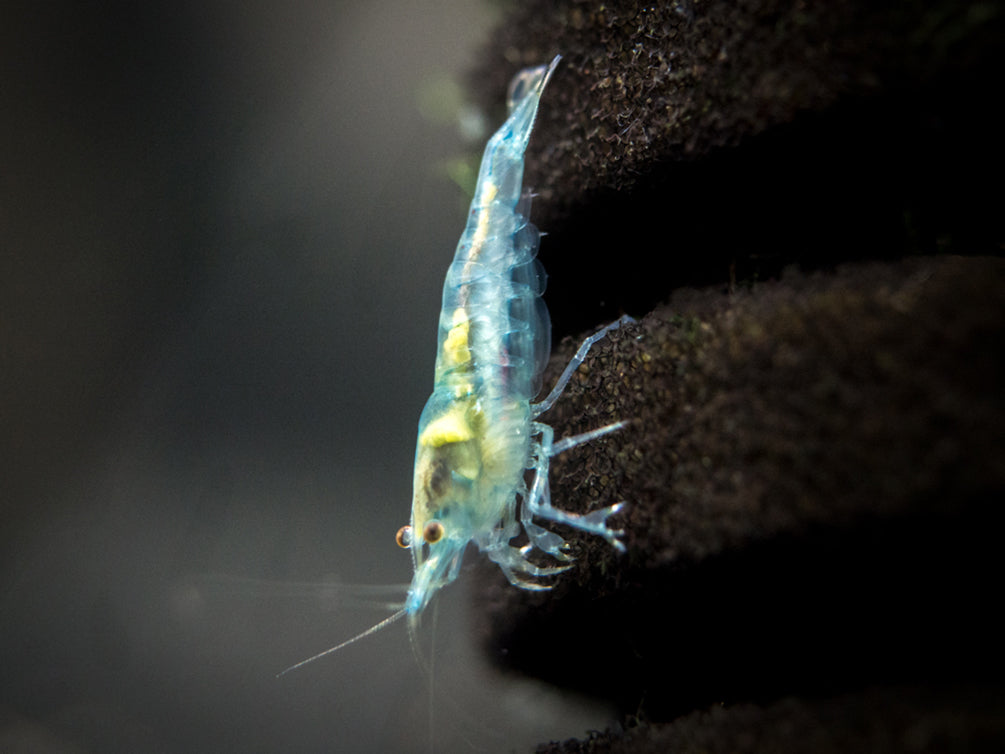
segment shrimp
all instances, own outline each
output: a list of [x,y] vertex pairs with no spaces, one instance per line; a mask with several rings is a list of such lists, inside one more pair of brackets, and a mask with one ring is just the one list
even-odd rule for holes
[[[540,233],[526,218],[529,202],[522,188],[523,160],[541,95],[562,56],[556,56],[548,65],[523,70],[511,82],[508,99],[509,117],[487,143],[467,223],[444,281],[433,391],[419,419],[410,524],[397,531],[397,544],[412,551],[414,574],[402,609],[349,640],[287,669],[284,673],[337,650],[407,615],[413,638],[419,616],[438,590],[457,579],[466,547],[471,543],[499,566],[512,585],[532,591],[552,588],[545,580],[572,567],[566,540],[535,522],[535,518],[566,525],[602,537],[623,552],[622,531],[610,528],[606,519],[623,509],[623,502],[583,515],[556,509],[551,502],[548,478],[550,458],[576,446],[622,428],[626,422],[621,421],[555,442],[553,429],[537,418],[553,406],[594,342],[632,318],[626,316],[586,338],[548,396],[534,404],[550,353],[550,318],[542,297],[546,276],[536,256]],[[538,566],[527,557],[536,548],[558,564]],[[509,544],[522,528],[530,541],[522,548]],[[532,471],[532,483],[525,482],[526,471]]]

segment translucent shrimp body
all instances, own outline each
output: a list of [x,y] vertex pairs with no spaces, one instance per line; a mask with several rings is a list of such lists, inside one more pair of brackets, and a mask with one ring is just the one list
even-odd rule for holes
[[[552,429],[534,419],[552,406],[593,343],[624,320],[616,322],[587,339],[551,393],[542,403],[533,404],[550,351],[550,318],[541,296],[546,276],[536,256],[540,234],[524,215],[529,205],[522,190],[523,158],[543,91],[560,59],[556,57],[549,65],[521,71],[510,86],[509,118],[487,143],[468,220],[444,284],[434,388],[420,418],[415,463],[411,524],[399,531],[398,543],[413,550],[414,574],[403,611],[414,620],[437,590],[457,578],[464,551],[470,542],[497,563],[513,585],[528,589],[548,589],[539,579],[569,569],[565,540],[533,522],[534,517],[560,522],[604,537],[620,550],[619,532],[606,527],[606,518],[620,509],[620,504],[582,516],[555,509],[551,504],[548,483],[549,457],[622,426],[621,422],[554,443]],[[541,567],[526,556],[536,547],[559,564]],[[531,542],[520,549],[509,544],[523,526]],[[535,472],[530,485],[524,480],[527,469]]]
[[[550,458],[575,446],[623,427],[623,421],[554,442],[552,428],[536,419],[553,405],[593,344],[631,318],[625,317],[586,338],[546,399],[533,404],[550,351],[550,319],[542,298],[546,275],[536,257],[540,233],[525,217],[530,206],[522,191],[523,159],[542,93],[561,57],[556,56],[549,65],[521,71],[510,85],[508,118],[487,144],[468,221],[445,280],[440,318],[434,389],[420,417],[415,463],[411,524],[398,530],[397,543],[412,550],[414,573],[403,608],[354,637],[285,669],[281,675],[339,650],[407,616],[413,640],[418,617],[438,590],[458,577],[464,550],[471,542],[499,566],[513,585],[534,591],[551,588],[540,581],[570,568],[565,540],[534,522],[534,517],[564,524],[603,537],[621,551],[620,531],[607,527],[606,519],[621,509],[621,503],[583,515],[558,510],[551,505],[548,477]],[[526,557],[536,548],[558,564],[539,566]],[[509,543],[523,528],[530,542],[521,548]],[[533,474],[530,485],[524,479],[529,469]]]

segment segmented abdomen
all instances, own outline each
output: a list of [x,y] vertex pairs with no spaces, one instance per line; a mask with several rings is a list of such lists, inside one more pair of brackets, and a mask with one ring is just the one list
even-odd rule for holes
[[446,382],[455,388],[458,397],[469,391],[485,398],[496,397],[529,401],[538,392],[550,349],[550,318],[542,297],[546,276],[536,256],[540,234],[535,226],[501,202],[495,202],[474,212],[444,281],[436,376],[437,385]]

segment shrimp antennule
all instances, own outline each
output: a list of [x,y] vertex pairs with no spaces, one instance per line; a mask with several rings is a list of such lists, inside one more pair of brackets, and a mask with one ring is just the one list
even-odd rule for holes
[[407,613],[404,607],[393,614],[353,637],[339,644],[314,655],[288,667],[275,676],[278,678],[294,670],[339,650],[359,640],[375,633],[402,618]]

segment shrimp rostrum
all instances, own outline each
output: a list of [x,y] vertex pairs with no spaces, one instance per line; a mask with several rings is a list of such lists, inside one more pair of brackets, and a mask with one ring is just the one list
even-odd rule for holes
[[[465,548],[471,542],[497,564],[514,586],[536,590],[551,588],[544,580],[571,567],[566,541],[534,520],[555,521],[602,537],[621,550],[620,531],[608,527],[607,518],[621,509],[621,503],[582,516],[553,507],[547,483],[550,457],[622,427],[623,421],[555,442],[552,428],[537,419],[554,404],[592,344],[628,318],[617,321],[586,339],[546,399],[533,404],[550,353],[550,319],[542,297],[546,275],[536,257],[540,234],[524,215],[529,203],[522,190],[524,156],[542,93],[561,58],[557,57],[548,65],[521,71],[510,85],[508,118],[487,144],[466,226],[444,284],[433,392],[420,417],[415,463],[411,523],[398,532],[398,543],[412,549],[414,574],[403,611],[418,616],[435,592],[457,577]],[[527,557],[535,548],[549,556],[555,565],[537,565]],[[530,541],[522,548],[509,544],[522,528]]]
[[[572,566],[565,539],[534,520],[551,521],[602,537],[622,551],[621,531],[610,528],[606,519],[622,509],[622,502],[581,516],[552,506],[548,480],[550,458],[569,449],[623,427],[622,421],[555,442],[552,428],[537,418],[552,407],[593,344],[631,318],[624,317],[586,338],[550,393],[541,402],[534,403],[550,353],[551,322],[542,297],[546,276],[536,256],[540,233],[528,220],[529,198],[522,190],[524,156],[541,96],[561,57],[557,55],[549,65],[524,70],[510,83],[508,119],[487,143],[467,224],[445,279],[439,325],[434,389],[420,417],[415,461],[411,523],[398,531],[397,544],[412,549],[414,573],[403,608],[354,638],[289,668],[286,672],[364,637],[407,615],[413,632],[419,616],[437,590],[457,579],[465,549],[471,542],[499,566],[513,585],[530,590],[549,589],[548,579]],[[521,548],[510,543],[523,529],[530,541]],[[538,565],[528,557],[536,548],[551,565]]]

